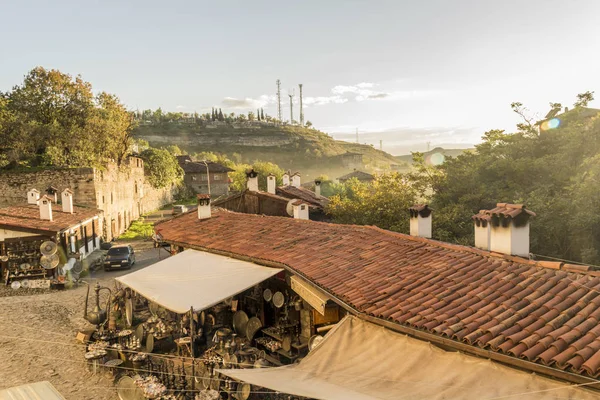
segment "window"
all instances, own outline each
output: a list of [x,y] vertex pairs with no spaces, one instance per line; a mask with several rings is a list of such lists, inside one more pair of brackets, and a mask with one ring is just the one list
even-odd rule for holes
[[213,176],[213,180],[217,181],[218,180],[222,180],[222,176],[219,174],[214,174]]
[[197,177],[196,176],[192,176],[191,179],[193,181],[197,181]]
[[103,194],[102,199],[102,204],[106,204],[105,197]]
[[203,181],[207,181],[208,176],[204,174],[205,175],[201,175],[201,180]]

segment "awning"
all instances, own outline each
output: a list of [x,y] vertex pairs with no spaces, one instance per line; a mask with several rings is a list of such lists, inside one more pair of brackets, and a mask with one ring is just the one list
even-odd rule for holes
[[169,310],[181,314],[188,312],[192,306],[195,311],[201,311],[217,304],[261,282],[284,270],[265,267],[249,262],[241,261],[227,257],[194,250],[187,250],[138,271],[116,278],[120,282],[146,298]]
[[533,374],[520,371],[487,360],[465,355],[457,352],[447,352],[425,342],[399,334],[355,317],[347,317],[328,333],[324,341],[298,364],[274,368],[252,369],[226,369],[217,371],[234,379],[280,392],[316,399],[331,400],[416,399],[440,400],[445,399],[494,399],[498,398],[525,399],[599,399],[597,394]]
[[49,381],[42,381],[40,382],[32,383],[1,390],[0,391],[0,400],[41,400],[39,399],[48,400],[66,400]]
[[291,276],[290,281],[290,285],[292,289],[306,301],[316,310],[322,315],[325,315],[325,308],[328,301],[331,297],[326,296],[320,292],[310,285],[304,282],[297,276]]

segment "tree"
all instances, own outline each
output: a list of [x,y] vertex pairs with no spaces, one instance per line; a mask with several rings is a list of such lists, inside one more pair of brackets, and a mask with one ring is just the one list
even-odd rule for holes
[[164,116],[161,108],[159,108],[153,112],[153,122],[156,124],[161,124],[163,120]]
[[247,185],[247,179],[246,172],[252,169],[258,173],[258,177],[259,189],[263,191],[267,191],[267,175],[272,174],[276,175],[277,184],[282,185],[282,178],[284,171],[277,165],[271,162],[255,161],[252,165],[244,164],[238,164],[229,167],[235,170],[228,175],[232,181],[231,188],[236,191],[242,191],[246,189]]
[[224,116],[221,109],[219,108],[218,120],[220,121],[224,121]]
[[255,119],[255,114],[251,111],[249,112],[248,113],[248,120],[250,121],[254,121]]
[[306,121],[305,124],[305,126],[309,128],[313,126],[312,122],[310,121]]
[[141,155],[145,162],[145,169],[149,183],[156,188],[162,188],[179,181],[183,178],[183,171],[179,166],[175,156],[170,153],[167,149],[148,148]]
[[577,95],[577,100],[574,104],[575,107],[587,107],[589,102],[590,102],[594,100],[594,91],[587,91],[585,92]]
[[261,120],[265,120],[264,111],[261,107],[260,114],[261,117],[260,118]]
[[215,121],[215,110],[213,106],[211,113],[211,121]]

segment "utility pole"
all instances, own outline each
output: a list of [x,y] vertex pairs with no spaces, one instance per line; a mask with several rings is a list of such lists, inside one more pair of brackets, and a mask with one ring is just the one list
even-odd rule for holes
[[281,101],[281,94],[280,87],[281,83],[279,79],[276,80],[277,90],[277,113],[278,119],[280,123],[282,122],[282,118]]
[[303,126],[304,126],[304,122],[303,105],[303,97],[302,90],[303,84],[299,84],[299,93],[300,99],[299,103],[300,109],[300,125]]
[[290,124],[293,124],[294,119],[293,118],[293,100],[294,94],[292,93],[293,94],[288,94],[288,95],[290,99]]
[[382,141],[380,138],[380,151],[382,151]]
[[356,143],[359,143],[359,137],[358,128],[356,128]]

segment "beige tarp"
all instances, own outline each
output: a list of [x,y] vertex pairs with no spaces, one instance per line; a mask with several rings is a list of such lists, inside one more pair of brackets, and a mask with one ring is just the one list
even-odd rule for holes
[[500,365],[491,361],[453,352],[447,352],[425,342],[402,335],[354,317],[347,317],[328,333],[324,341],[298,364],[275,368],[218,370],[223,374],[238,380],[284,393],[323,400],[420,399],[434,400],[449,399],[599,399],[600,395],[556,381]]
[[49,381],[42,381],[40,382],[32,383],[6,389],[0,391],[0,400],[66,400]]
[[196,312],[204,310],[248,289],[284,270],[265,267],[252,263],[214,254],[192,250],[186,250],[174,256],[132,273],[117,278],[115,279],[150,300],[171,311],[182,314],[188,312],[192,306]]

